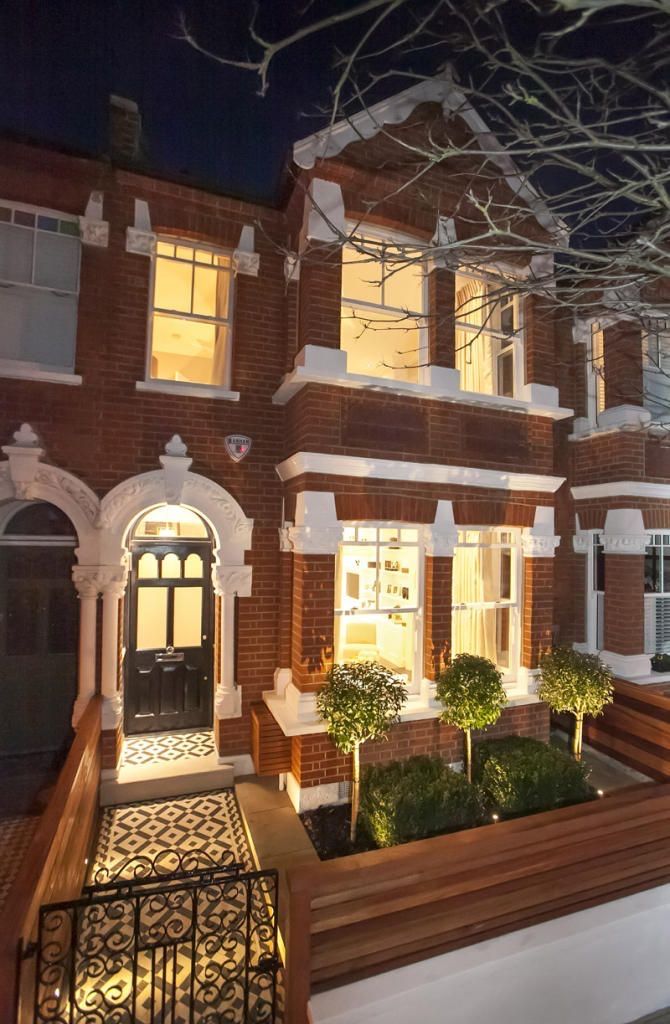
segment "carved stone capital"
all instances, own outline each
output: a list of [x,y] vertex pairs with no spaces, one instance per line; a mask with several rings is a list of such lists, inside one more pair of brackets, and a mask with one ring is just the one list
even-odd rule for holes
[[217,596],[228,596],[235,595],[239,597],[251,597],[252,577],[252,566],[248,565],[226,566],[213,566],[212,573],[213,587]]
[[74,585],[80,598],[97,598],[101,592],[106,581],[105,575],[98,566],[87,566],[75,565],[72,569],[72,577]]
[[605,533],[602,535],[603,541],[603,549],[605,554],[630,555],[644,556],[646,547],[650,544],[650,533],[645,533],[636,535],[630,534],[609,534]]
[[155,253],[156,237],[154,232],[145,230],[132,226],[128,226],[126,230],[126,251],[130,253],[151,257]]
[[278,528],[279,538],[279,547],[281,552],[288,553],[293,552],[293,547],[290,536],[290,528],[292,524],[288,524],[285,526]]
[[554,557],[556,548],[560,545],[560,536],[536,534],[522,534],[521,543],[523,557],[528,558],[539,558]]
[[80,236],[82,244],[94,247],[107,248],[109,244],[109,222],[104,220],[97,220],[84,216],[80,216],[79,220]]
[[313,554],[319,554],[336,555],[342,536],[342,527],[336,526],[293,526],[288,528],[288,536],[291,547],[295,553],[308,555]]
[[100,590],[104,597],[109,596],[112,598],[120,599],[125,592],[127,584],[128,574],[128,569],[124,566],[119,567],[100,567],[98,571],[100,582]]
[[591,545],[591,534],[584,531],[579,531],[574,534],[572,539],[574,552],[580,554],[587,554]]

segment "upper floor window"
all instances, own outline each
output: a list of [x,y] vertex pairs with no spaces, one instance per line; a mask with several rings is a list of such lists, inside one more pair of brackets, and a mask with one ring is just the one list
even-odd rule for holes
[[459,541],[454,553],[452,589],[452,654],[470,653],[485,657],[494,662],[506,678],[513,678],[519,663],[520,633],[519,580],[520,572],[520,552],[517,531],[494,529],[469,529],[459,531]]
[[455,282],[455,318],[456,322],[455,341],[456,366],[460,373],[461,390],[519,398],[523,381],[523,342],[521,329],[519,296],[496,281],[458,273]]
[[341,347],[347,353],[348,372],[402,381],[419,382],[421,368],[426,362],[424,275],[419,250],[403,244],[369,236],[357,238],[343,247],[342,266]]
[[150,328],[148,379],[227,387],[230,379],[232,333],[232,278],[231,255],[197,243],[162,239],[157,241],[154,265],[153,288]]
[[587,410],[588,418],[592,424],[597,424],[599,414],[605,410],[604,341],[604,332],[599,322],[592,324],[591,330],[590,351],[587,355]]
[[647,331],[643,335],[643,377],[644,405],[655,419],[670,421],[670,331],[664,328]]
[[27,365],[37,370],[41,368],[71,373],[74,367],[79,283],[80,251],[78,219],[67,215],[37,208],[0,201],[0,359]]
[[377,660],[411,683],[421,677],[421,644],[420,640],[422,551],[417,528],[366,526],[346,526],[337,561],[335,608],[335,654],[337,662]]

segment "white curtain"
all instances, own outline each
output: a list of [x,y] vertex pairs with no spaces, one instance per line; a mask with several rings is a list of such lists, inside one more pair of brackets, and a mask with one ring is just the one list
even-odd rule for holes
[[472,607],[458,609],[458,604],[473,603],[495,600],[499,595],[499,550],[475,547],[456,547],[453,564],[452,602],[454,606],[452,617],[452,642],[453,654],[468,653],[485,657],[497,663],[496,622],[497,612],[495,608]]
[[[228,353],[230,334],[229,326],[219,325],[215,329],[215,340],[212,371],[212,384],[217,385],[228,384]],[[229,317],[229,305],[230,273],[220,269],[217,273],[216,310],[216,316],[222,319]]]
[[[489,394],[493,392],[492,347],[490,337],[482,333],[457,329],[455,333],[456,359],[456,366],[460,371],[460,385],[463,390]],[[489,310],[486,300],[487,291],[485,282],[478,280],[468,280],[456,291],[456,319],[477,328],[487,325]]]

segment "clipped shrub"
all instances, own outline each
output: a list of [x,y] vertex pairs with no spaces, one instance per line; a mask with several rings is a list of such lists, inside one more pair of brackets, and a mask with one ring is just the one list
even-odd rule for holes
[[380,847],[386,847],[437,834],[475,825],[479,818],[479,801],[477,792],[464,775],[451,770],[440,757],[414,756],[404,761],[369,767],[364,771],[362,783],[360,821],[370,838]]
[[583,726],[585,716],[595,717],[602,714],[605,706],[614,700],[614,692],[612,671],[596,654],[583,653],[566,646],[558,646],[547,652],[542,658],[540,664],[541,680],[538,692],[540,699],[547,702],[552,710],[557,713],[569,712],[575,716],[575,725],[572,748],[575,759],[580,761],[582,752]]
[[507,696],[502,683],[502,676],[493,662],[486,658],[464,653],[455,657],[442,671],[437,678],[436,699],[442,706],[441,721],[463,730],[465,739],[465,769],[468,780],[472,780],[472,730],[484,728],[496,722],[507,702]]
[[588,766],[575,760],[562,750],[532,738],[511,736],[501,739],[485,740],[476,746],[473,762],[474,780],[480,791],[482,801],[489,811],[494,811],[503,816],[516,816],[589,800],[595,795],[587,780],[589,772]]

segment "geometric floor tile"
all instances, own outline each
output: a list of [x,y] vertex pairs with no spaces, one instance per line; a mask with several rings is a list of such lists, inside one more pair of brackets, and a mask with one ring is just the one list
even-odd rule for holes
[[185,759],[202,757],[215,753],[215,747],[212,729],[205,731],[201,730],[126,737],[123,744],[122,765],[145,765],[170,763]]
[[4,904],[9,891],[19,869],[39,821],[39,817],[35,815],[16,816],[0,818],[0,910]]

